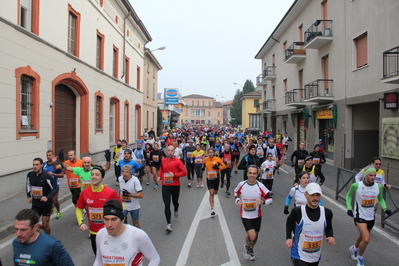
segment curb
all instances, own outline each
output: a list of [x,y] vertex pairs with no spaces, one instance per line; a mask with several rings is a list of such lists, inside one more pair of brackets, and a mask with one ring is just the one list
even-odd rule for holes
[[[12,222],[0,228],[0,239],[2,239],[13,233],[14,233],[14,223]],[[58,197],[60,198],[58,200],[60,204],[72,198],[72,196],[69,192],[68,194],[62,197]]]

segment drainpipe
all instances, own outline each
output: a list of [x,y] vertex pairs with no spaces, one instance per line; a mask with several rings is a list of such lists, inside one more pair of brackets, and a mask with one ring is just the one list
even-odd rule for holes
[[126,62],[125,58],[126,56],[125,57],[126,52],[126,48],[124,47],[126,47],[125,42],[126,44],[126,22],[127,18],[131,15],[131,11],[130,10],[124,19],[124,30],[123,37],[124,35],[123,50],[123,73],[121,77],[121,79],[125,76]]

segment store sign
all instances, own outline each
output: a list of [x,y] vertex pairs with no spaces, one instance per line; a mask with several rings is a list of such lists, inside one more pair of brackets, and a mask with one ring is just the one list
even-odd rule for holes
[[384,109],[389,109],[394,110],[398,109],[398,94],[397,92],[394,92],[390,93],[384,93]]
[[326,110],[318,110],[316,113],[316,118],[319,119],[333,119],[332,109],[328,109]]
[[162,124],[168,124],[169,116],[169,111],[165,110],[163,110],[161,111],[162,115]]
[[168,105],[177,105],[179,102],[179,93],[178,89],[174,89],[168,88],[170,89],[165,88],[165,94],[164,100],[165,98],[165,104]]

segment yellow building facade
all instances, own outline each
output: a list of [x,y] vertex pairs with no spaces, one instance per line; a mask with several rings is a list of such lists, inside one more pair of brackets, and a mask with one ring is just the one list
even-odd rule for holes
[[242,103],[242,126],[244,129],[249,127],[254,128],[260,128],[261,118],[261,114],[257,112],[257,107],[261,101],[261,91],[255,91],[242,95],[244,96],[240,99]]

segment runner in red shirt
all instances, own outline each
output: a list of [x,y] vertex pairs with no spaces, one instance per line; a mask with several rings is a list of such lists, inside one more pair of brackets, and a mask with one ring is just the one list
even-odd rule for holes
[[279,150],[278,162],[277,169],[277,174],[279,174],[279,167],[282,165],[284,157],[283,158],[284,152],[284,143],[282,143],[281,138],[277,138],[276,141],[277,143],[275,145]]
[[165,207],[164,211],[167,222],[167,226],[166,231],[170,232],[172,231],[171,222],[171,213],[170,206],[172,198],[174,209],[174,217],[177,218],[178,214],[179,203],[178,202],[180,190],[180,177],[183,177],[187,175],[186,169],[181,160],[175,157],[174,156],[175,146],[168,146],[166,151],[167,155],[167,158],[162,159],[161,165],[159,170],[158,179],[162,181],[162,194],[163,200]]
[[[96,254],[96,235],[98,231],[104,227],[103,212],[103,207],[106,201],[112,199],[116,199],[122,202],[115,190],[105,186],[102,183],[105,175],[105,171],[100,167],[96,166],[91,170],[91,174],[92,186],[84,189],[81,193],[76,206],[76,215],[79,227],[81,231],[85,231],[90,228],[90,235],[92,247],[94,254]],[[87,208],[89,227],[85,224],[85,221],[83,217],[83,209]]]

